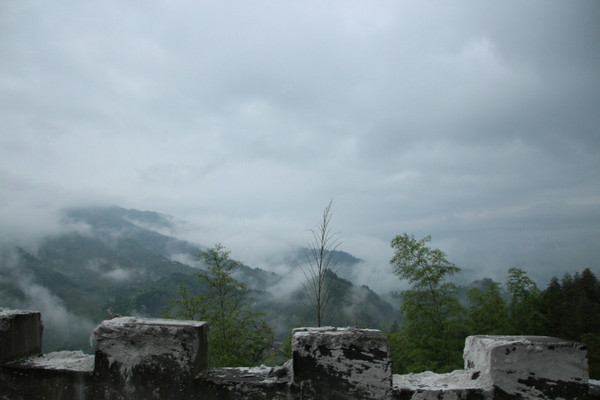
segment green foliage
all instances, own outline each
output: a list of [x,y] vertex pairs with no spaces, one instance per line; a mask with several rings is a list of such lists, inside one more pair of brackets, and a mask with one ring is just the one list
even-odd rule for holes
[[471,289],[467,295],[470,301],[469,316],[469,329],[472,334],[478,334],[499,335],[506,334],[509,326],[508,311],[508,307],[502,293],[500,283],[489,281],[484,290],[477,287]]
[[271,331],[264,320],[263,314],[251,311],[249,304],[252,299],[246,284],[235,279],[232,275],[239,263],[229,258],[230,252],[225,250],[222,245],[218,244],[197,257],[205,263],[206,270],[195,274],[199,285],[205,289],[199,295],[192,295],[186,286],[180,284],[179,291],[179,298],[174,301],[172,309],[166,313],[167,317],[209,321],[210,325],[209,344],[209,364],[214,367],[249,365],[255,365],[262,360],[270,348],[273,339]]
[[281,348],[281,352],[285,355],[287,359],[291,359],[292,357],[292,336],[290,333],[290,335],[287,339],[282,342]]
[[488,281],[485,286],[472,288],[468,294],[469,305],[467,318],[463,318],[461,310],[452,299],[456,294],[452,285],[445,283],[445,277],[452,274],[456,267],[447,261],[443,253],[428,248],[429,236],[418,241],[405,234],[391,242],[397,253],[392,260],[394,272],[411,283],[412,288],[402,293],[402,309],[407,319],[402,326],[388,329],[394,374],[430,370],[441,373],[460,367],[462,350],[465,336],[481,334],[504,335],[546,335],[581,342],[587,345],[590,378],[600,379],[600,283],[588,268],[580,274],[566,275],[560,280],[553,278],[545,291],[540,291],[534,281],[520,268],[509,268],[505,293],[499,283]]
[[[587,345],[587,354],[588,358],[589,374],[590,378],[595,379],[600,379],[600,333],[597,331],[593,332],[589,332],[579,335],[577,340]],[[600,315],[596,314],[596,319],[600,317]]]
[[390,244],[395,251],[395,254],[391,261],[393,271],[402,279],[406,279],[410,283],[418,287],[423,286],[429,287],[438,285],[444,281],[449,275],[453,275],[461,271],[460,269],[447,260],[445,253],[438,249],[432,249],[426,244],[431,242],[431,236],[427,236],[419,240],[415,239],[414,235],[409,235],[405,233],[395,237]]
[[507,290],[511,298],[509,307],[510,313],[510,333],[521,335],[543,335],[546,330],[545,318],[542,312],[541,304],[542,300],[541,294],[534,281],[527,276],[526,272],[518,268],[510,268],[507,283]]
[[394,273],[411,284],[411,289],[401,292],[402,305],[401,309],[406,318],[401,332],[394,336],[394,340],[402,349],[402,360],[396,360],[395,371],[402,373],[417,372],[430,369],[442,372],[458,368],[463,364],[461,357],[465,333],[464,310],[456,298],[456,285],[446,281],[448,277],[457,273],[461,270],[450,262],[441,250],[429,248],[428,243],[432,240],[429,235],[417,241],[414,236],[405,233],[394,238],[391,244],[396,253],[390,262]]
[[509,269],[509,275],[507,279],[507,289],[511,297],[511,304],[512,304],[524,301],[531,297],[536,295],[539,291],[534,281],[528,277],[525,271],[519,268],[514,267]]
[[557,278],[553,278],[547,289],[541,293],[540,312],[544,314],[546,323],[546,334],[562,338],[581,342],[587,344],[588,359],[590,378],[600,379],[600,283],[589,269],[585,269],[581,274],[565,275],[560,282]]

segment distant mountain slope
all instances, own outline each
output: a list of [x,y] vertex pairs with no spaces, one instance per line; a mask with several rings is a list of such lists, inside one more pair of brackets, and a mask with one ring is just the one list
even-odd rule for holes
[[[363,260],[357,258],[346,252],[338,250],[334,252],[330,265],[332,270],[335,270],[337,275],[341,278],[351,280],[354,270]],[[283,261],[291,266],[297,267],[306,264],[308,261],[309,248],[300,248],[293,252],[284,256]]]
[[[349,281],[333,275],[331,295],[324,321],[324,325],[341,326],[351,326],[377,328],[387,328],[400,321],[402,317],[399,311],[366,286],[356,286]],[[314,309],[306,299],[304,290],[301,285],[285,295],[277,297],[271,296],[267,302],[269,307],[265,309],[276,335],[281,338],[289,335],[289,327],[313,326],[317,323]]]
[[85,222],[95,229],[133,229],[141,224],[144,224],[158,228],[172,228],[174,224],[172,217],[152,211],[141,211],[114,206],[110,207],[83,207],[71,208],[64,210],[64,214],[65,218],[75,221]]
[[[118,207],[83,207],[64,210],[64,222],[78,228],[59,235],[45,237],[35,254],[20,248],[3,249],[0,253],[0,307],[42,309],[46,326],[44,351],[68,348],[90,350],[87,343],[92,328],[103,319],[115,314],[130,314],[158,317],[178,294],[177,290],[180,283],[190,287],[191,292],[200,290],[193,275],[203,265],[181,260],[192,260],[206,248],[174,237],[176,224],[172,217],[149,211],[130,210]],[[236,270],[235,277],[255,289],[256,309],[266,312],[269,322],[281,338],[288,335],[291,328],[298,325],[313,324],[311,310],[302,304],[303,291],[298,286],[278,296],[273,293],[285,283],[282,276],[259,268],[242,265]],[[337,325],[354,325],[380,327],[399,319],[398,311],[365,286],[357,287],[347,280],[334,276],[335,288],[332,300],[337,311],[331,323]],[[347,253],[339,252],[335,255],[345,268],[361,261]],[[291,267],[305,261],[303,249],[284,257]]]

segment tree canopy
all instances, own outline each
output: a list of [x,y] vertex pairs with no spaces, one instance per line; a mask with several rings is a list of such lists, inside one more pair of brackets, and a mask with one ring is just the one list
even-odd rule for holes
[[394,374],[427,371],[443,372],[462,367],[461,354],[466,336],[486,334],[497,335],[546,335],[581,342],[587,345],[590,377],[598,379],[600,375],[600,283],[589,268],[573,275],[566,274],[561,280],[553,278],[545,290],[540,290],[523,269],[515,267],[508,270],[505,288],[499,283],[488,280],[469,290],[466,299],[467,309],[463,308],[458,302],[456,286],[447,279],[461,270],[450,262],[442,251],[429,246],[431,238],[427,236],[419,240],[407,233],[395,237],[392,243],[395,253],[391,263],[394,272],[399,278],[407,280],[411,287],[400,294],[402,302],[401,309],[405,317],[403,324],[387,333],[390,340]]
[[457,273],[461,270],[450,262],[442,250],[430,248],[431,237],[427,236],[419,240],[412,235],[404,234],[395,237],[390,244],[395,251],[391,263],[394,273],[411,284],[411,288],[401,293],[402,304],[401,308],[406,318],[402,332],[393,338],[402,344],[402,358],[395,361],[402,364],[401,372],[414,372],[425,369],[433,369],[439,371],[446,371],[460,367],[462,360],[462,350],[464,339],[461,331],[463,327],[460,323],[464,310],[456,298],[456,286],[448,281],[448,277]]
[[468,292],[468,297],[470,302],[469,311],[469,330],[472,334],[503,335],[507,333],[509,329],[508,307],[504,298],[501,284],[489,280],[483,288],[475,287]]
[[254,365],[260,362],[270,348],[273,339],[271,331],[265,322],[263,314],[255,312],[250,309],[251,293],[246,284],[235,279],[232,275],[239,262],[230,259],[230,253],[220,244],[216,244],[213,248],[201,253],[198,257],[204,264],[206,269],[195,274],[200,291],[199,295],[191,295],[187,286],[179,285],[179,298],[174,301],[172,307],[167,313],[166,317],[200,320],[208,321],[210,325],[209,342],[209,366],[216,367],[250,365]]

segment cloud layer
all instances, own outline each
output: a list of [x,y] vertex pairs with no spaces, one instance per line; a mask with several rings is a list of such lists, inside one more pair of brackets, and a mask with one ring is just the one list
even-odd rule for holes
[[22,241],[55,229],[55,211],[64,206],[99,203],[159,211],[193,223],[186,236],[207,245],[221,241],[246,263],[263,266],[272,255],[309,239],[306,229],[314,226],[329,198],[335,198],[333,225],[344,235],[343,249],[366,261],[365,278],[372,285],[389,286],[389,240],[403,232],[433,236],[434,243],[474,277],[505,274],[507,269],[518,264],[540,280],[567,270],[598,269],[600,226],[600,24],[600,5],[594,2],[514,1],[448,3],[444,2],[304,2],[300,3],[213,1],[181,1],[166,4],[112,1],[4,2],[0,9],[0,224],[5,241]]

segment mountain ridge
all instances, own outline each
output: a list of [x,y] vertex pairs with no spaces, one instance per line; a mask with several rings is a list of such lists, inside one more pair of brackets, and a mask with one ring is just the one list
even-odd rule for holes
[[[51,300],[57,305],[56,315],[46,313],[49,327],[44,350],[85,349],[89,334],[71,339],[52,335],[53,328],[60,328],[61,321],[86,320],[84,326],[93,325],[115,314],[132,314],[149,317],[160,317],[162,312],[177,297],[177,289],[180,283],[192,287],[196,285],[193,274],[203,267],[200,263],[181,262],[185,259],[194,260],[206,247],[176,238],[175,220],[170,216],[152,211],[142,211],[113,206],[109,207],[80,207],[64,209],[62,221],[78,228],[66,232],[44,237],[35,255],[21,248],[13,248],[0,254],[0,305],[16,308],[24,306],[40,308]],[[254,291],[256,310],[263,311],[279,338],[283,338],[296,325],[311,325],[311,311],[302,305],[301,299],[304,294],[299,284],[275,295],[275,289],[285,281],[285,277],[274,272],[241,264],[235,273],[236,279],[246,282]],[[335,274],[331,279],[337,291],[331,300],[343,306],[331,322],[340,325],[367,325],[378,327],[399,319],[399,312],[368,287],[360,287]],[[361,261],[348,253],[338,252],[339,261],[345,267],[355,265]],[[289,254],[289,260],[299,260],[304,250],[300,249],[294,254]],[[16,265],[7,267],[10,256],[17,260]],[[37,297],[31,295],[30,288],[38,288]],[[290,268],[297,267],[296,263],[290,263]]]

